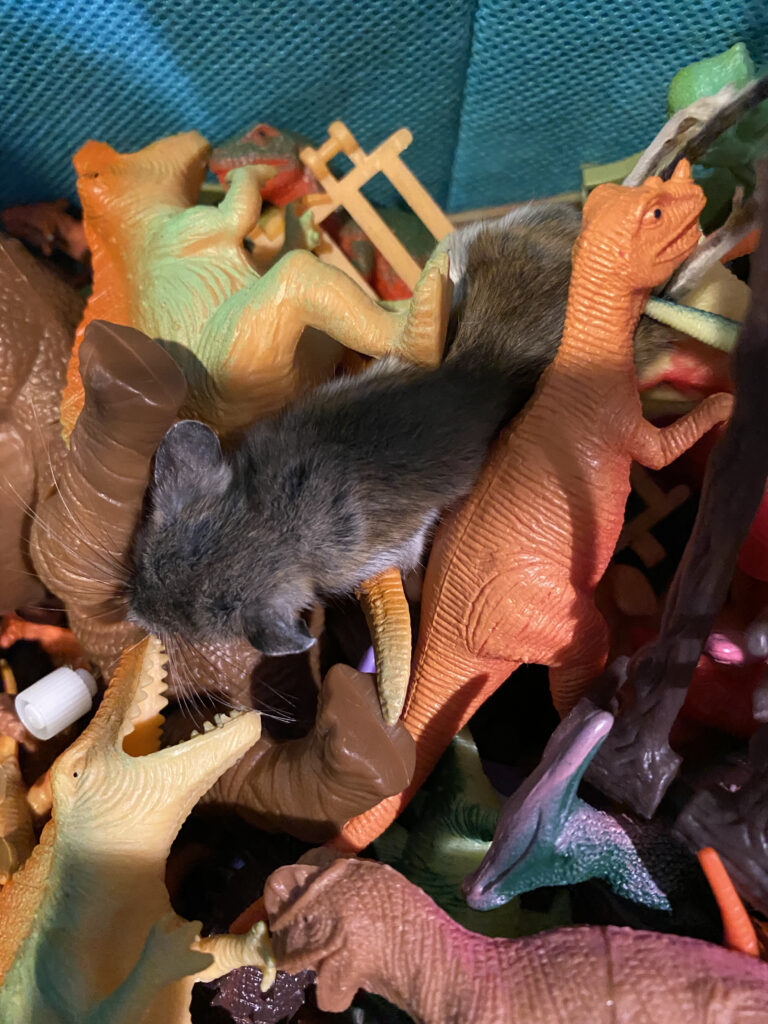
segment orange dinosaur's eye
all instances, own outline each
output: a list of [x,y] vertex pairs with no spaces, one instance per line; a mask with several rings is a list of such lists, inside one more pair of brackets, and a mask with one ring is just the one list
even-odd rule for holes
[[662,208],[656,207],[649,210],[647,210],[643,217],[643,223],[647,225],[655,225],[662,218]]

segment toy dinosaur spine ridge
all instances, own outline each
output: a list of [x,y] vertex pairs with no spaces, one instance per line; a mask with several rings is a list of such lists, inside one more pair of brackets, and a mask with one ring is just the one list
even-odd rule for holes
[[35,921],[35,913],[51,874],[56,834],[55,822],[49,821],[44,828],[39,841],[28,860],[0,891],[0,985],[13,964],[18,952],[33,929]]

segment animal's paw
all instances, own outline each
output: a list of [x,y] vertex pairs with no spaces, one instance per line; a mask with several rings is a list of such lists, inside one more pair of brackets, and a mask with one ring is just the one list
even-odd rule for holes
[[198,938],[202,926],[200,921],[185,921],[172,911],[157,920],[150,930],[142,954],[142,965],[155,983],[159,986],[173,982],[206,969],[213,963],[213,956],[193,948]]

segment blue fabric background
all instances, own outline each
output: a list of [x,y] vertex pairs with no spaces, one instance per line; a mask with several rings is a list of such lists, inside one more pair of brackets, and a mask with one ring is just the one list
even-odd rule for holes
[[214,143],[261,120],[297,130],[320,142],[331,119],[342,118],[367,149],[404,124],[416,137],[405,158],[439,202],[454,210],[549,194],[579,187],[579,163],[619,158],[641,148],[663,122],[666,83],[677,68],[743,39],[756,61],[768,60],[768,3],[757,0],[467,0],[210,0],[0,0],[3,92],[0,140],[0,205],[75,194],[71,155],[88,137],[108,141],[119,150],[133,150],[162,135],[196,127]]

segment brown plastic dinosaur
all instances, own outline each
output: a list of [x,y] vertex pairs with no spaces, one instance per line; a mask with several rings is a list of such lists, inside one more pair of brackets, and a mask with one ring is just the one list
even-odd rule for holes
[[293,973],[309,967],[317,972],[317,999],[320,1009],[338,1013],[347,1009],[359,987],[385,997],[423,1024],[685,1024],[760,1024],[768,1018],[768,964],[699,940],[617,927],[570,927],[518,939],[489,938],[460,927],[422,891],[389,866],[370,861],[341,858],[325,868],[300,864],[276,870],[267,881],[265,899],[278,966]]
[[[58,490],[39,506],[31,547],[36,568],[51,590],[65,600],[72,627],[106,675],[110,675],[123,648],[142,639],[142,630],[125,619],[121,594],[134,532],[140,516],[155,448],[173,419],[186,391],[182,374],[166,351],[139,331],[95,321],[89,325],[79,353],[86,400],[70,439],[70,448],[57,475]],[[404,787],[413,769],[413,745],[403,725],[386,726],[369,690],[367,678],[344,666],[336,666],[326,678],[318,721],[307,738],[275,745],[265,736],[233,772],[226,772],[211,794],[211,799],[225,799],[265,824],[300,823],[299,834],[324,840],[348,818]],[[225,699],[246,703],[258,655],[245,641],[240,645],[211,644],[181,667],[170,665],[174,685],[201,691],[210,688],[211,674]]]
[[413,741],[402,723],[387,725],[382,718],[372,677],[338,663],[327,672],[319,693],[316,721],[305,737],[277,743],[264,736],[232,769],[223,774],[207,793],[204,802],[223,803],[262,828],[281,829],[310,842],[321,842],[335,836],[350,816],[374,805],[384,796],[399,792],[412,778],[415,754]]
[[262,968],[266,985],[274,978],[274,966],[264,926],[257,926],[247,935],[199,939],[200,922],[186,922],[173,913],[163,875],[170,846],[186,816],[211,783],[260,737],[260,719],[256,713],[240,713],[207,725],[204,734],[177,746],[157,751],[158,729],[151,737],[145,732],[145,756],[132,756],[125,750],[135,722],[157,722],[164,703],[164,655],[158,641],[151,637],[127,650],[96,714],[82,734],[52,766],[53,815],[30,859],[0,892],[0,1021],[28,1024],[188,1024],[191,989],[194,979],[211,979],[247,963]]
[[49,271],[16,240],[0,239],[0,538],[0,615],[39,600],[46,592],[34,572],[27,547],[34,506],[49,492],[64,454],[58,419],[58,406],[74,332],[83,304],[77,293]]
[[632,460],[656,469],[667,465],[731,412],[732,395],[713,395],[669,427],[659,430],[643,418],[633,367],[632,335],[652,287],[664,281],[699,241],[697,217],[704,203],[703,192],[692,182],[688,164],[683,161],[670,182],[652,178],[636,189],[607,184],[594,190],[585,206],[581,233],[575,249],[565,326],[557,356],[541,377],[532,400],[499,439],[468,501],[439,529],[425,576],[420,632],[403,720],[417,743],[417,767],[409,789],[347,824],[337,845],[360,851],[382,832],[421,785],[456,732],[466,723],[476,709],[523,662],[550,666],[550,687],[557,710],[565,714],[604,665],[608,650],[609,632],[594,603],[594,592],[614,550],[621,529]]

